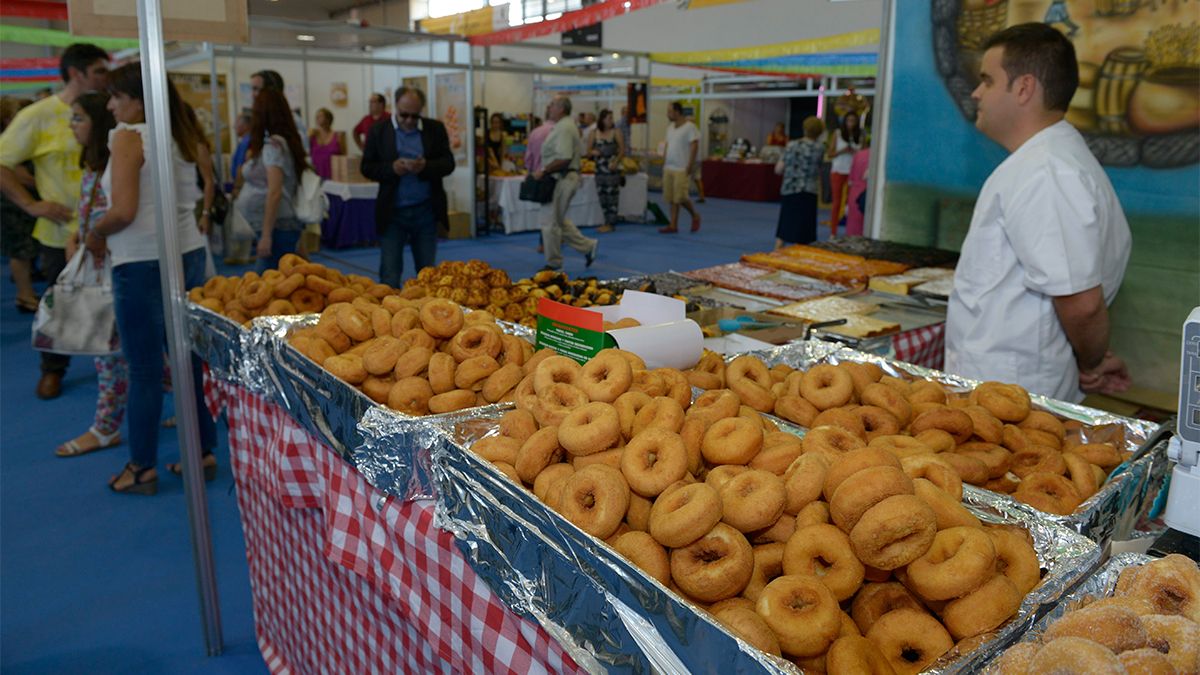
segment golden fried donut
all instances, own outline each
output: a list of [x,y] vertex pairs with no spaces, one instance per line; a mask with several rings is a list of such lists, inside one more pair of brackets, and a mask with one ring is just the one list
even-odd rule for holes
[[586,532],[600,539],[606,539],[617,530],[628,508],[629,488],[620,472],[606,465],[596,464],[578,470],[565,481],[559,505],[559,512],[571,522]]
[[[768,432],[764,437],[763,447],[760,451],[748,464],[750,468],[768,471],[781,477],[797,458],[801,456],[803,448],[799,438],[786,432]],[[772,437],[788,436],[791,441],[779,441]]]
[[1049,412],[1037,410],[1031,410],[1026,418],[1017,424],[1018,428],[1025,430],[1035,430],[1049,434],[1055,437],[1059,442],[1060,447],[1065,438],[1066,429],[1063,423],[1059,419]]
[[433,393],[426,378],[416,377],[397,378],[389,394],[387,403],[388,407],[406,414],[417,416],[429,414],[429,402],[433,395]]
[[667,389],[665,396],[674,399],[685,412],[691,406],[692,392],[691,387],[686,377],[681,371],[670,368],[659,368],[654,371],[663,381]]
[[1014,498],[1039,510],[1059,515],[1067,515],[1073,512],[1083,500],[1072,483],[1061,475],[1043,472],[1027,474],[1013,493]]
[[499,430],[501,435],[515,439],[519,442],[523,442],[539,429],[530,411],[517,409],[506,412],[499,420]]
[[783,514],[769,527],[748,533],[752,544],[753,545],[788,541],[795,532],[796,528],[796,521],[795,517],[787,514]]
[[808,430],[802,440],[802,445],[805,453],[816,453],[825,455],[831,461],[852,450],[866,446],[863,439],[840,427],[828,426],[818,426]]
[[774,413],[777,416],[805,427],[811,426],[813,420],[819,412],[814,406],[801,396],[785,393],[776,398]]
[[633,436],[633,425],[637,414],[641,409],[652,401],[651,397],[642,392],[634,391],[628,391],[617,398],[613,403],[618,415],[621,427],[622,434],[627,440]]
[[501,354],[497,359],[505,364],[513,364],[522,367],[526,360],[528,355],[532,353],[532,345],[528,342],[515,336],[505,334],[500,336],[501,342]]
[[842,625],[841,613],[837,601],[825,585],[813,577],[785,575],[774,579],[761,591],[757,603],[757,610],[777,636],[783,652],[792,656],[806,658],[824,653],[837,637]]
[[515,461],[521,445],[517,440],[504,436],[485,436],[473,444],[470,449],[484,459],[493,463],[502,462],[512,465]]
[[911,434],[916,435],[928,429],[940,429],[950,434],[958,444],[965,443],[975,431],[971,417],[961,410],[943,408],[925,412],[917,416],[910,425],[909,429]]
[[849,373],[852,379],[856,397],[860,397],[865,388],[871,384],[878,383],[885,373],[878,364],[846,361],[838,364],[838,368]]
[[1091,605],[1066,613],[1047,628],[1044,634],[1046,641],[1069,636],[1086,638],[1103,645],[1115,653],[1143,648],[1150,646],[1150,637],[1143,623],[1143,618],[1126,608],[1111,605],[1099,606]]
[[933,428],[912,434],[914,439],[929,447],[935,452],[949,452],[954,450],[957,444],[954,436],[942,429]]
[[1044,644],[1029,662],[1028,673],[1052,673],[1064,675],[1113,675],[1124,674],[1125,670],[1117,656],[1103,646],[1091,640],[1078,637],[1063,637]]
[[996,552],[991,538],[981,528],[960,526],[938,531],[928,551],[910,563],[906,569],[905,584],[919,596],[927,600],[948,600],[963,596],[980,587],[993,576],[996,563]]
[[315,335],[310,336],[294,339],[292,343],[296,349],[316,363],[321,364],[328,358],[337,354],[325,340]]
[[[651,510],[654,502],[639,495],[631,491],[630,498],[630,504],[627,510],[624,522],[629,526],[630,530],[648,532],[649,528],[649,519]],[[619,462],[617,467],[619,470]]]
[[1141,617],[1141,622],[1147,631],[1150,645],[1161,651],[1166,645],[1165,656],[1179,673],[1188,672],[1194,673],[1200,671],[1200,632],[1196,623],[1183,616],[1171,615],[1151,615]]
[[392,316],[390,312],[382,307],[376,306],[371,309],[369,316],[376,337],[393,337],[391,329],[391,320]]
[[710,531],[694,542],[670,552],[672,579],[687,595],[703,602],[714,602],[739,595],[746,586],[753,570],[753,554],[750,545],[742,533],[723,523],[718,523]]
[[412,329],[420,327],[420,315],[417,309],[410,307],[402,307],[393,312],[391,320],[391,328],[393,336],[400,337]]
[[865,583],[855,596],[850,609],[851,616],[859,631],[865,635],[880,617],[894,610],[905,608],[924,611],[922,604],[901,584],[897,582]]
[[796,515],[805,507],[822,497],[822,490],[829,466],[828,460],[821,454],[804,454],[793,461],[783,475],[786,498],[784,512],[790,515]]
[[885,435],[873,437],[867,446],[888,451],[899,459],[913,455],[934,453],[935,451],[923,443],[909,436],[903,435]]
[[754,609],[738,606],[725,606],[713,611],[713,616],[732,633],[755,647],[769,654],[781,656],[781,649],[777,638],[766,622]]
[[887,411],[896,419],[901,428],[907,427],[912,418],[912,408],[910,403],[898,392],[893,388],[878,382],[874,382],[864,387],[860,395],[860,400],[863,404],[877,407]]
[[782,559],[785,543],[774,542],[753,547],[754,565],[750,581],[742,592],[742,596],[756,603],[763,589],[770,582],[782,575]]
[[830,523],[830,516],[827,503],[820,501],[814,501],[805,506],[795,515],[796,527],[800,528],[808,525],[824,523]]
[[362,362],[363,366],[369,374],[380,376],[392,373],[396,362],[405,349],[405,345],[395,338],[388,336],[374,339],[362,355]]
[[636,437],[644,431],[652,428],[663,429],[677,434],[681,429],[684,421],[684,411],[674,399],[663,396],[653,397],[650,402],[642,406],[635,416],[631,430],[632,437]]
[[977,458],[986,465],[990,479],[1002,478],[1008,472],[1012,465],[1012,454],[1003,447],[998,445],[979,441],[970,441],[955,448],[954,453]]
[[410,347],[408,350],[399,355],[393,369],[394,374],[397,379],[421,375],[427,371],[433,352],[427,347]]
[[639,531],[630,531],[620,535],[612,545],[615,550],[625,556],[629,561],[648,575],[664,585],[670,584],[670,562],[666,549],[652,538],[648,533]]
[[[643,497],[652,498],[660,494],[665,488],[684,477],[687,472],[687,451],[679,435],[669,430],[660,428],[650,428],[634,436],[626,446],[621,461],[621,470],[632,490]],[[614,438],[619,438],[619,427],[614,410],[612,414],[612,426]],[[612,408],[603,403],[590,405],[603,405]]]
[[878,448],[862,447],[846,452],[830,462],[821,489],[821,493],[827,501],[831,501],[836,490],[844,481],[859,472],[869,468],[883,466],[892,467],[898,470],[902,468],[900,461],[886,451]]
[[1109,472],[1122,462],[1122,456],[1112,444],[1106,443],[1091,443],[1078,445],[1068,448],[1066,452],[1079,455],[1089,462],[1101,467],[1105,472]]
[[1193,561],[1179,554],[1172,554],[1141,567],[1133,567],[1123,570],[1118,579],[1115,596],[1141,598],[1149,601],[1158,614],[1175,614],[1186,617],[1195,622],[1200,622],[1200,570]]
[[[1030,474],[1038,472],[1046,472],[1056,474],[1062,474],[1066,472],[1066,465],[1063,453],[1056,449],[1045,446],[1030,444],[1024,449],[1012,454],[1010,470],[1014,475],[1022,478]],[[1090,478],[1090,469],[1088,473]]]
[[969,404],[960,409],[972,419],[974,436],[985,442],[994,443],[1000,443],[1003,435],[1003,423],[988,410],[982,406]]
[[1067,475],[1078,492],[1081,499],[1085,501],[1099,490],[1100,485],[1093,470],[1094,466],[1080,455],[1073,453],[1062,453]]
[[971,592],[947,603],[942,612],[943,623],[955,640],[960,640],[993,630],[1017,613],[1023,597],[1011,580],[1006,576],[997,574]]
[[540,473],[545,470],[548,466],[562,462],[564,455],[563,449],[558,440],[559,428],[551,426],[542,428],[527,438],[520,446],[512,462],[516,472],[522,482],[532,484]]
[[772,412],[774,408],[775,398],[771,391],[773,380],[767,367],[757,358],[747,355],[743,355],[736,358],[727,365],[725,371],[725,379],[729,388],[741,399],[742,403],[762,412]]
[[[480,392],[488,403],[498,403],[511,393],[522,378],[522,371],[519,365],[512,362],[504,365],[488,376]],[[432,385],[434,377],[432,373],[433,367],[433,362],[431,358],[430,371],[430,379]]]
[[304,287],[323,296],[327,296],[339,286],[323,277],[316,274],[308,273],[307,272]]
[[971,402],[982,406],[1003,422],[1018,423],[1025,419],[1029,414],[1031,405],[1028,392],[1018,385],[995,382],[983,382],[971,392],[970,397]]
[[607,403],[593,402],[578,406],[566,414],[558,427],[558,443],[573,456],[582,456],[591,455],[612,448],[620,439],[620,425],[615,408]]
[[713,467],[707,471],[704,477],[704,481],[719,491],[725,484],[729,480],[735,476],[749,470],[748,466],[740,465],[720,465]]
[[893,570],[908,564],[927,551],[933,540],[936,532],[936,519],[932,511],[915,495],[894,495],[876,504],[864,513],[850,533],[851,543],[860,560],[866,565],[883,570]]
[[570,412],[588,403],[586,395],[577,388],[571,385],[562,383],[554,383],[541,393],[537,394],[534,407],[531,411],[541,426],[561,425],[564,420]]
[[289,297],[304,286],[305,278],[302,274],[292,274],[275,283],[273,290],[274,297],[280,299]]
[[893,496],[913,494],[912,480],[901,470],[891,466],[873,466],[853,474],[839,485],[834,491],[829,503],[832,522],[845,532],[851,532],[862,516],[875,505]]
[[287,253],[280,257],[277,267],[283,274],[291,274],[297,266],[306,264],[307,262],[304,258],[294,253]]
[[423,305],[419,312],[421,326],[430,336],[440,339],[451,338],[463,328],[464,317],[461,307],[453,302],[441,299],[433,299]]
[[574,466],[577,470],[592,464],[602,464],[617,470],[620,470],[620,465],[624,452],[624,446],[614,448],[590,455],[574,457],[571,461]]
[[727,464],[744,465],[751,461],[761,448],[763,439],[763,432],[760,424],[743,417],[728,417],[715,421],[705,433],[702,442],[701,448],[704,459],[713,464]]
[[894,675],[895,672],[891,665],[875,645],[863,636],[841,636],[831,645],[825,657],[827,673],[860,673],[864,675]]
[[914,486],[914,494],[924,502],[934,513],[939,531],[958,526],[981,527],[980,521],[956,499],[929,481],[923,478],[915,478],[913,482]]
[[852,597],[862,585],[865,571],[851,548],[848,536],[836,527],[828,524],[817,524],[798,529],[787,542],[783,558],[784,574],[806,576],[816,578],[824,584],[839,602]]
[[976,457],[950,452],[936,454],[940,460],[950,465],[958,474],[962,482],[982,486],[990,480],[989,470],[986,464]]
[[477,405],[477,397],[475,392],[470,390],[457,389],[449,392],[433,395],[428,402],[430,412],[437,414],[457,411]]
[[640,391],[653,397],[662,396],[667,393],[667,387],[666,383],[658,373],[652,371],[633,369],[630,390],[635,391]]
[[863,405],[852,409],[851,412],[859,418],[864,429],[868,441],[877,437],[894,435],[900,432],[901,426],[896,417],[886,410],[882,408],[870,405]]
[[1041,581],[1040,564],[1027,531],[1013,526],[989,526],[985,531],[991,538],[996,551],[996,568],[999,573],[1008,577],[1023,597]]
[[362,391],[375,402],[381,404],[386,404],[391,389],[395,382],[394,378],[389,376],[385,377],[368,376],[361,386]]
[[938,455],[928,454],[924,455],[913,455],[902,459],[901,464],[904,471],[911,479],[924,478],[944,491],[956,501],[961,501],[962,495],[962,481],[957,471],[948,463],[942,460]]
[[358,298],[358,294],[354,289],[342,287],[337,287],[330,290],[326,296],[326,302],[330,304],[335,303],[350,303]]
[[865,636],[883,655],[897,675],[913,675],[923,671],[943,654],[953,647],[954,641],[941,623],[924,611],[906,608],[900,608],[881,616],[872,626]]
[[1171,662],[1168,656],[1153,648],[1146,648],[1123,652],[1117,655],[1128,675],[1174,675],[1179,671]]
[[434,394],[441,394],[455,389],[455,377],[457,365],[453,357],[443,352],[432,353],[427,365],[427,376]]
[[535,391],[539,394],[556,384],[565,384],[575,386],[580,376],[581,368],[577,362],[565,356],[554,355],[540,361],[533,372],[534,378],[533,382]]
[[222,300],[225,292],[226,286],[229,282],[224,276],[214,276],[207,280],[203,286],[201,292],[203,298]]
[[706,426],[710,425],[721,419],[737,416],[741,405],[739,397],[731,391],[726,389],[706,391],[695,400],[686,412],[687,419],[695,418],[703,421]]
[[722,504],[722,521],[743,532],[752,532],[769,527],[775,523],[783,513],[786,499],[786,492],[781,478],[769,472],[751,469],[734,476],[718,489]]
[[649,519],[649,532],[659,543],[670,548],[682,548],[698,540],[715,527],[722,517],[721,499],[715,489],[704,483],[692,483],[660,496],[651,507]]
[[800,384],[800,394],[821,411],[845,405],[851,402],[855,395],[853,379],[849,372],[829,364],[819,364],[809,369]]
[[[454,381],[456,388],[465,390],[478,391],[482,390],[484,382],[494,373],[500,369],[499,363],[492,357],[485,354],[471,357],[459,363],[455,371],[455,377]],[[513,380],[512,385],[515,385],[518,380]]]
[[336,377],[352,385],[359,385],[367,378],[368,373],[363,366],[362,358],[354,354],[345,354],[329,357],[321,365]]
[[459,363],[463,362],[470,358],[480,356],[487,356],[494,359],[498,357],[502,350],[502,343],[500,337],[495,330],[481,324],[467,325],[451,338],[447,350]]
[[575,384],[593,401],[611,403],[628,391],[632,381],[632,370],[627,360],[616,353],[608,352],[594,357],[583,366],[578,375]]
[[865,444],[867,440],[866,432],[861,418],[854,412],[851,406],[836,408],[832,408],[821,412],[812,420],[812,427],[831,426],[842,428],[859,438]]

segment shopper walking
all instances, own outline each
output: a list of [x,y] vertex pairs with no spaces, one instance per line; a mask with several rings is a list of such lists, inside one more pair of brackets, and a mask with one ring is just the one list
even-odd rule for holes
[[680,207],[687,210],[691,217],[691,232],[700,230],[701,217],[692,203],[689,193],[691,177],[696,168],[700,134],[696,126],[685,116],[682,104],[676,100],[670,104],[667,112],[670,123],[667,128],[663,170],[663,195],[670,208],[670,224],[666,227],[658,229],[660,233],[677,233]]
[[353,139],[359,150],[364,150],[366,139],[371,128],[377,123],[388,118],[386,97],[379,93],[373,93],[369,99],[368,112],[355,126],[352,131]]
[[855,153],[852,159],[848,180],[847,214],[846,219],[847,224],[846,235],[850,237],[860,236],[864,235],[864,215],[865,195],[868,185],[867,173],[869,168],[870,158],[870,137],[864,134],[862,148]]
[[1130,378],[1124,362],[1109,350],[1109,306],[1120,287],[1131,250],[1130,229],[1108,177],[1077,130],[1064,119],[1078,84],[1079,73],[1074,47],[1058,30],[1036,22],[1007,27],[986,40],[980,68],[982,82],[971,95],[977,106],[976,127],[1010,154],[990,175],[980,193],[956,271],[947,314],[945,369],[968,378],[1018,383],[1030,392],[1077,403],[1085,391],[1117,392],[1128,387]]
[[[524,157],[524,165],[528,174],[535,174],[541,167],[541,149],[545,140],[554,129],[555,123],[549,119],[549,103],[545,112],[545,119],[532,130],[527,138],[526,151]],[[544,243],[541,231],[544,227],[544,223],[539,223],[539,241],[536,251],[544,254]],[[547,215],[547,211],[543,210],[538,215]]]
[[380,123],[372,127],[365,143],[361,171],[364,176],[380,184],[375,210],[377,230],[380,236],[380,282],[400,288],[404,266],[404,247],[411,246],[415,272],[435,264],[438,226],[448,223],[448,206],[442,179],[454,171],[455,163],[445,126],[439,121],[421,115],[426,99],[423,91],[412,87],[402,87],[396,92],[395,113],[389,124]]
[[293,202],[302,173],[308,165],[299,135],[283,94],[269,88],[260,93],[254,103],[251,141],[243,171],[243,183],[235,206],[258,235],[256,251],[259,272],[276,268],[281,257],[295,251],[304,227],[293,211]]
[[[273,90],[283,95],[286,102],[286,86],[283,78],[276,70],[261,70],[251,76],[251,90],[253,98],[257,98],[260,92],[267,89]],[[309,151],[308,140],[308,131],[303,116],[298,109],[291,109],[294,124],[302,140],[304,150],[306,155]]]
[[605,221],[597,231],[604,233],[613,232],[618,219],[620,190],[623,179],[621,164],[626,152],[623,138],[615,127],[611,110],[605,109],[600,112],[595,129],[588,136],[585,144],[588,156],[595,161],[596,168],[595,181]]
[[[238,142],[231,159],[231,168],[229,178],[232,189],[227,201],[232,205],[242,185],[242,172],[251,139],[252,116],[248,109],[237,115],[234,127]],[[254,261],[251,252],[252,241],[235,237],[233,217],[227,216],[224,222],[223,242],[224,254],[224,264],[229,265],[243,265]]]
[[584,237],[574,223],[566,219],[566,212],[580,182],[579,170],[582,151],[582,143],[577,126],[571,118],[572,103],[568,97],[558,96],[551,102],[546,117],[556,125],[542,145],[541,168],[532,175],[539,180],[548,175],[556,177],[552,202],[542,205],[542,229],[546,269],[561,269],[563,262],[561,247],[564,242],[569,246],[585,255],[585,265],[589,268],[596,258],[599,240]]
[[[16,309],[22,313],[35,313],[38,307],[38,297],[34,289],[32,277],[33,265],[38,253],[38,243],[32,236],[37,219],[24,211],[0,191],[0,256],[8,257],[10,274],[16,287]],[[0,102],[0,135],[6,129],[19,111],[32,102],[27,99],[1,97]],[[36,186],[29,162],[12,168],[18,181],[28,190],[36,191]]]
[[[96,256],[111,255],[115,314],[123,353],[129,364],[128,424],[130,459],[121,472],[108,481],[112,491],[154,495],[157,489],[158,430],[162,407],[163,346],[166,336],[158,253],[158,228],[150,162],[140,64],[131,62],[115,70],[110,77],[108,106],[118,124],[109,137],[110,160],[101,179],[101,188],[108,198],[109,211],[88,229],[84,245]],[[186,194],[195,181],[195,163],[200,131],[191,124],[176,88],[168,81],[167,86],[172,138],[172,176],[177,194]],[[179,203],[169,225],[177,228],[186,288],[204,284],[204,241],[190,205]],[[193,354],[192,359],[195,398],[206,479],[215,477],[216,461],[212,451],[216,444],[215,426],[204,404],[201,363]]]
[[824,145],[818,140],[825,129],[823,122],[815,116],[810,116],[803,121],[804,138],[788,142],[780,160],[776,163],[775,172],[783,176],[781,191],[781,205],[776,234],[776,249],[786,244],[806,244],[817,240],[817,218],[820,166],[824,151]]
[[832,238],[837,236],[837,230],[845,203],[850,170],[854,153],[860,149],[862,144],[862,132],[859,126],[859,117],[857,113],[850,111],[843,116],[838,130],[829,137],[826,156],[831,162],[830,182],[832,192],[830,225]]
[[320,108],[317,112],[315,117],[316,127],[310,134],[309,142],[311,150],[311,160],[316,174],[326,180],[332,180],[332,160],[334,156],[345,155],[346,151],[345,143],[343,134],[332,129],[334,118],[333,113],[325,108]]
[[[90,44],[73,44],[60,56],[60,74],[65,84],[63,90],[23,109],[0,137],[0,190],[28,215],[38,218],[32,234],[39,244],[42,272],[52,284],[66,264],[65,247],[68,238],[77,228],[75,209],[79,195],[82,173],[78,163],[80,148],[70,127],[71,105],[83,92],[103,88],[106,80],[108,56],[101,48]],[[53,399],[60,395],[62,379],[70,362],[69,356],[41,352],[41,376],[36,388],[38,398]],[[32,161],[38,198],[34,197],[20,179],[16,168],[28,161]]]

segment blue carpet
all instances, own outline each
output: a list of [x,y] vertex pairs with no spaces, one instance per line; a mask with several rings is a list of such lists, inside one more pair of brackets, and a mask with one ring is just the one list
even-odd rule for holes
[[[266,671],[256,645],[244,543],[229,468],[225,426],[220,425],[219,476],[207,489],[226,652],[221,657],[205,658],[182,481],[161,471],[159,496],[147,498],[112,494],[104,484],[128,459],[125,446],[70,459],[55,458],[53,448],[89,428],[97,395],[91,358],[75,358],[58,400],[41,402],[32,395],[38,375],[38,358],[29,346],[30,317],[14,310],[15,289],[4,273],[0,288],[0,545],[0,669],[7,673],[196,673],[260,673]],[[704,225],[699,233],[687,233],[688,219],[683,215],[680,234],[662,236],[652,224],[621,224],[614,233],[600,235],[599,259],[586,272],[582,254],[565,252],[565,271],[573,277],[587,273],[606,278],[671,270],[686,270],[735,261],[742,252],[771,249],[779,205],[709,199],[700,206]],[[545,263],[537,250],[536,232],[439,242],[438,260],[479,258],[518,277],[530,275]],[[323,251],[318,260],[352,271],[376,276],[378,249]],[[162,431],[160,462],[174,461],[179,455],[174,430]],[[406,262],[406,276],[413,276],[411,257]]]

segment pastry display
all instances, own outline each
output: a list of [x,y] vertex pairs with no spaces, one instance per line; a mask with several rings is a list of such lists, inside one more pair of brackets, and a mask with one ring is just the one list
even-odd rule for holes
[[718,287],[759,296],[788,301],[798,301],[846,292],[852,289],[848,286],[815,279],[784,278],[774,269],[759,267],[743,263],[732,263],[686,272],[682,274],[692,279],[706,282]]
[[798,318],[815,323],[841,319],[845,319],[846,323],[825,328],[826,331],[859,338],[875,337],[899,331],[901,327],[899,323],[877,319],[868,315],[878,310],[878,305],[871,303],[839,297],[829,297],[794,304],[772,309],[771,313]]
[[898,274],[910,269],[910,265],[824,250],[806,245],[792,245],[766,253],[743,254],[741,260],[751,265],[783,270],[823,280],[846,284],[863,284],[871,277]]

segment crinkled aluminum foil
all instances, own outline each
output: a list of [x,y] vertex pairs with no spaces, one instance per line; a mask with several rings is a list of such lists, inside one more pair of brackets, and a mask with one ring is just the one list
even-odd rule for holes
[[[1120,427],[1123,431],[1124,449],[1134,453],[1131,459],[1094,495],[1087,500],[1072,514],[1065,516],[1042,514],[1046,518],[1086,535],[1103,544],[1111,540],[1131,537],[1150,509],[1169,472],[1165,446],[1171,427],[1119,416],[1088,407],[1030,394],[1034,407],[1096,427],[1106,428]],[[892,376],[910,375],[939,382],[956,391],[970,391],[978,385],[978,381],[862,352],[827,342],[812,340],[797,342],[768,350],[748,352],[770,366],[782,364],[805,370],[817,364],[850,361],[875,363]]]
[[[466,448],[482,437],[497,433],[497,414],[471,414],[439,419],[444,439],[432,446],[433,474],[439,490],[435,523],[454,533],[473,567],[512,609],[537,621],[556,637],[582,666],[593,672],[734,672],[795,673],[799,670],[787,661],[771,657],[732,636],[707,615],[644,574],[606,545],[574,526]],[[1095,543],[1077,533],[1048,521],[1033,509],[981,490],[964,499],[970,508],[986,521],[1017,523],[1029,529],[1045,573],[1043,582],[1026,597],[1017,616],[994,633],[969,641],[935,665],[939,673],[971,672],[1013,640],[1099,562],[1100,552]]]
[[243,370],[243,341],[249,336],[249,331],[239,324],[224,316],[197,304],[188,303],[189,328],[193,352],[209,365],[210,372],[213,376],[229,381],[240,382],[245,374]]
[[[1021,635],[1017,643],[1035,642],[1041,639],[1048,627],[1068,612],[1086,605],[1096,599],[1111,596],[1122,571],[1128,568],[1142,566],[1156,559],[1151,556],[1138,553],[1122,553],[1113,556],[1091,575],[1086,578],[1062,597],[1058,603]],[[989,668],[983,672],[995,672],[995,668]],[[1002,650],[993,656],[997,657],[1004,652]]]

